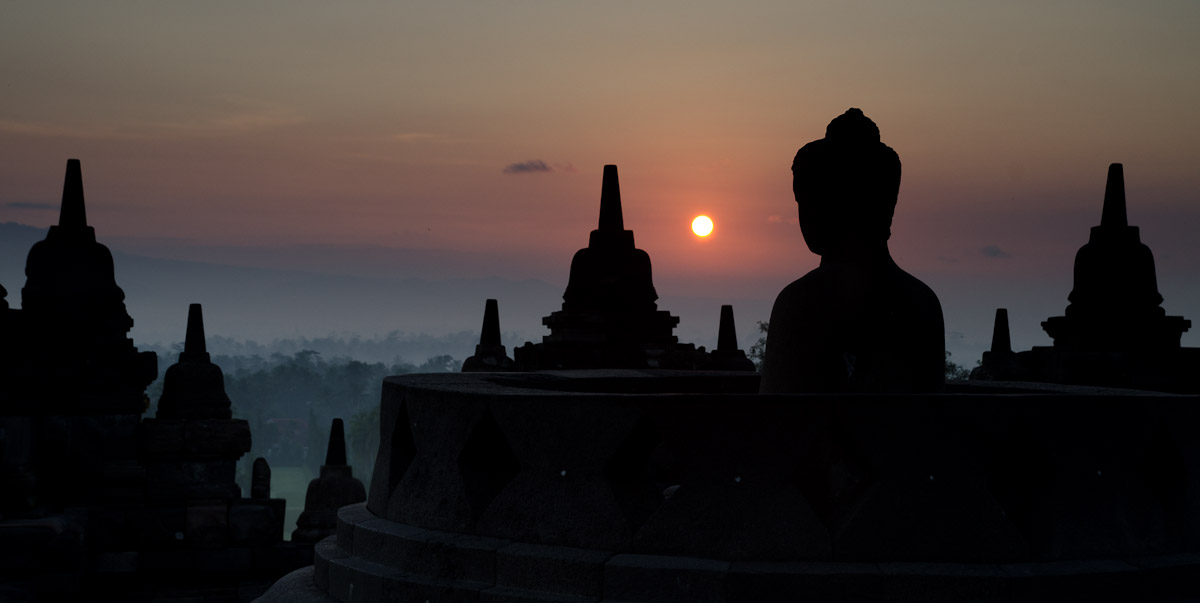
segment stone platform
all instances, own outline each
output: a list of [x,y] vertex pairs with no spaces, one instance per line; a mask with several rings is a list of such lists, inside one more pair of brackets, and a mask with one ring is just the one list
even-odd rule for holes
[[341,509],[337,535],[317,545],[314,568],[293,574],[263,596],[268,600],[381,601],[947,601],[1200,600],[1200,441],[1193,437],[1200,398],[1129,391],[990,383],[986,388],[962,385],[940,395],[758,395],[755,374],[646,371],[579,371],[523,374],[412,375],[385,380],[381,411],[381,447],[367,503]]

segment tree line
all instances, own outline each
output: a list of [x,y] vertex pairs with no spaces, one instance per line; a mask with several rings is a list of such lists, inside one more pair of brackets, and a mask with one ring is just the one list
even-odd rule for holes
[[[223,369],[226,392],[232,403],[233,417],[249,421],[252,435],[252,448],[239,465],[239,481],[248,492],[249,470],[254,458],[262,456],[273,466],[304,466],[314,477],[324,461],[332,418],[342,418],[346,426],[348,461],[356,468],[355,476],[368,482],[378,445],[379,409],[383,380],[386,376],[413,373],[459,372],[462,362],[448,355],[433,356],[423,362],[369,363],[344,357],[325,358],[314,350],[303,350],[290,355],[275,353],[265,357],[260,355],[214,355],[211,360]],[[165,354],[160,351],[160,379],[151,384],[147,392],[151,405],[147,416],[153,416],[162,391],[162,372],[178,359],[179,346]]]

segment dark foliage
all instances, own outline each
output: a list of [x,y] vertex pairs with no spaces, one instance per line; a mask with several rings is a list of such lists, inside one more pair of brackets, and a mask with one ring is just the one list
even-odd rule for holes
[[[213,362],[223,369],[226,392],[233,403],[233,417],[249,420],[253,438],[253,448],[239,464],[239,480],[248,483],[250,463],[258,456],[264,457],[274,466],[304,466],[314,474],[322,463],[330,424],[333,418],[343,418],[348,424],[347,437],[351,464],[355,467],[355,474],[367,482],[378,444],[378,408],[384,378],[391,375],[433,372],[458,372],[462,363],[448,355],[433,356],[418,366],[404,361],[392,364],[363,362],[343,357],[326,359],[313,350],[303,350],[290,356],[276,353],[265,358],[259,355],[213,355]],[[160,379],[148,387],[149,398],[156,404],[163,390]],[[177,360],[181,345],[169,354],[160,354],[160,366],[169,366]],[[151,406],[147,414],[152,417],[157,406]]]

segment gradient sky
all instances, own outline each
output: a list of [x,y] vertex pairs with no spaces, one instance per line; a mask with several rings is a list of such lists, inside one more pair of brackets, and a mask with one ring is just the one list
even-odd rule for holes
[[[1124,162],[1131,219],[1155,253],[1167,312],[1200,318],[1200,89],[1200,3],[1190,0],[1146,2],[691,2],[576,3],[82,2],[5,3],[0,9],[0,218],[43,227],[54,220],[66,157],[82,158],[90,221],[101,236],[142,253],[202,260],[222,246],[363,245],[476,253],[493,259],[485,272],[509,278],[540,278],[564,287],[569,259],[595,225],[602,165],[619,164],[626,225],[652,257],[659,294],[769,299],[784,285],[816,265],[796,225],[789,167],[793,154],[849,106],[862,108],[901,157],[904,171],[891,249],[899,264],[941,294],[949,331],[971,349],[986,345],[995,306],[1013,307],[1014,346],[1048,345],[1036,323],[1065,308],[1074,253],[1098,221],[1107,164]],[[714,217],[716,232],[701,242],[687,228],[699,212]],[[540,160],[548,170],[505,173],[506,166]],[[738,316],[741,325],[767,316]],[[1193,331],[1184,344],[1200,345]]]

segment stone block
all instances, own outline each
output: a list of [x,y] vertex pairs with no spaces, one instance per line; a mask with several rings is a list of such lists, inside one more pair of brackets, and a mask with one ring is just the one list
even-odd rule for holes
[[153,550],[179,546],[184,540],[184,532],[187,528],[187,508],[181,505],[172,507],[155,507],[144,509],[138,518],[136,525],[139,541],[144,549]]
[[358,504],[343,506],[337,510],[337,538],[338,546],[348,551],[353,550],[353,540],[355,528],[359,524],[380,518],[367,508],[367,503],[358,503]]
[[137,428],[141,421],[140,413],[135,414],[104,414],[66,417],[72,439],[72,446],[79,455],[97,456],[96,451],[104,451],[100,456],[105,460],[137,458]]
[[139,570],[139,553],[135,552],[104,552],[96,555],[93,562],[93,570],[100,574],[130,574]]
[[882,600],[890,602],[908,602],[953,603],[961,601],[969,601],[983,603],[999,603],[1008,601],[1010,597],[1008,575],[997,566],[985,564],[974,565],[939,563],[880,563],[879,567],[883,577],[882,590]]
[[294,543],[286,542],[279,542],[269,546],[252,547],[248,549],[250,552],[251,566],[256,574],[260,575],[269,574],[276,574],[313,563],[312,552],[312,546],[298,546]]
[[236,419],[203,419],[184,421],[184,454],[191,458],[206,458],[236,460],[251,449],[251,433],[247,421]]
[[[486,506],[486,495],[495,493],[495,483],[489,485],[493,467],[488,465],[463,468],[460,463],[469,443],[476,443],[467,459],[481,460],[491,458],[497,449],[486,444],[497,443],[495,423],[487,412],[485,401],[471,397],[448,406],[442,393],[408,390],[400,394],[408,419],[404,424],[397,423],[392,430],[393,440],[402,440],[407,427],[412,441],[390,442],[394,449],[402,444],[411,444],[414,455],[406,470],[401,475],[395,458],[390,470],[399,480],[387,501],[387,507],[382,516],[394,521],[434,529],[464,532],[472,532],[476,517],[475,512]],[[384,401],[388,402],[393,377],[384,382]],[[484,484],[476,489],[467,484]],[[466,480],[463,472],[474,477]]]
[[227,548],[195,551],[192,557],[193,569],[201,574],[212,573],[221,573],[244,572],[253,567],[253,558],[252,549],[241,547],[225,547]]
[[323,591],[328,592],[330,569],[333,561],[347,557],[347,552],[338,547],[334,539],[330,538],[317,543],[313,549],[313,564],[314,570],[313,579],[315,584]]
[[289,561],[291,567],[297,567],[313,563],[314,551],[314,547],[301,543],[285,543],[285,545],[277,545],[276,549],[283,546],[288,553],[286,557]]
[[191,548],[216,548],[226,546],[228,533],[228,523],[229,509],[226,502],[219,500],[202,500],[190,502],[187,506],[186,515],[185,540]]
[[240,497],[240,490],[235,481],[236,465],[233,461],[176,461],[150,464],[146,467],[147,491],[147,498],[155,504],[178,503],[187,499],[210,498],[219,498],[228,499]]
[[143,423],[139,432],[142,457],[147,459],[166,458],[176,458],[182,453],[184,440],[184,427],[181,421],[162,421],[152,418],[146,418]]
[[0,416],[0,457],[3,461],[3,467],[24,467],[32,464],[35,441],[34,421],[30,417],[16,416]]
[[229,508],[229,538],[231,543],[248,546],[268,546],[282,541],[284,516],[279,505],[271,504],[273,500],[284,502],[280,499],[238,499],[232,502]]
[[380,516],[387,516],[388,510],[392,508],[391,500],[401,482],[405,477],[416,455],[416,450],[412,432],[412,424],[410,420],[403,390],[385,378],[380,405],[380,447],[371,472],[372,478],[372,487],[368,499],[368,505],[372,512]]
[[1064,562],[1017,564],[999,566],[1009,579],[1012,601],[1061,601],[1122,602],[1144,600],[1141,595],[1145,593],[1143,577],[1132,565],[1119,561],[1070,561]]
[[135,529],[128,522],[128,513],[125,509],[109,507],[93,507],[88,514],[86,534],[89,545],[103,550],[116,551],[130,549],[137,537]]
[[437,580],[400,573],[388,574],[383,582],[383,597],[380,601],[426,601],[442,603],[478,603],[482,600],[481,593],[492,585],[446,580]]
[[[563,546],[615,550],[626,548],[634,532],[610,484],[607,468],[639,423],[639,411],[619,405],[599,404],[585,396],[563,396],[552,399],[513,396],[490,401],[493,421],[480,423],[475,436],[468,441],[460,461],[464,481],[470,486],[472,473],[498,477],[494,494],[487,501],[476,527],[478,533],[520,541]],[[494,433],[489,438],[483,428],[490,425]],[[554,437],[541,437],[552,432]]]
[[878,599],[883,576],[876,564],[862,563],[789,562],[734,562],[731,567],[725,581],[724,591],[725,599],[730,603],[761,603],[801,601],[872,601]]
[[330,597],[314,583],[312,567],[306,567],[292,571],[274,583],[258,598],[256,603],[340,603]]
[[495,579],[496,551],[510,542],[504,540],[463,534],[422,529],[385,520],[380,519],[358,524],[354,537],[354,555],[374,563],[402,569],[404,573],[440,579],[463,580],[491,585]]
[[166,573],[192,567],[194,551],[183,549],[177,550],[155,551],[142,556],[140,560],[140,569],[144,572]]
[[837,535],[832,543],[836,561],[883,560],[913,562],[950,559],[967,563],[1014,562],[1029,559],[1026,542],[989,487],[987,464],[979,454],[974,430],[961,424],[958,405],[916,398],[903,405],[888,404],[892,400],[864,397],[848,400],[832,409],[845,434],[831,442],[832,449],[842,449],[844,459],[836,465],[847,486],[831,491],[830,532]]
[[531,591],[522,589],[499,587],[494,587],[481,592],[479,598],[480,603],[596,603],[599,599],[592,597],[585,597],[562,594],[555,594],[537,591]]
[[344,557],[329,560],[327,593],[341,601],[351,603],[390,600],[383,598],[384,576],[394,572],[389,568],[370,563],[354,557]]
[[150,603],[210,603],[204,595],[199,594],[188,596],[156,597],[150,600]]
[[584,600],[598,599],[603,595],[604,567],[613,554],[608,552],[574,548],[520,543],[514,543],[497,550],[495,573],[495,582],[498,587],[526,590],[549,594],[578,597]]
[[86,549],[82,534],[72,527],[65,518],[61,516],[30,520],[15,520],[0,522],[0,542],[5,543],[0,548],[0,567],[8,572],[56,566],[65,569],[79,566],[79,561]]
[[829,534],[799,490],[791,484],[773,477],[730,471],[719,477],[710,474],[682,484],[638,532],[633,544],[633,552],[651,554],[716,557],[738,560],[828,560],[831,555]]
[[1138,559],[1132,563],[1143,572],[1147,591],[1147,599],[1170,601],[1200,600],[1200,554],[1181,554]]
[[724,603],[723,591],[724,583],[731,566],[729,562],[692,558],[624,554],[615,556],[606,563],[603,592],[606,600],[684,603]]

